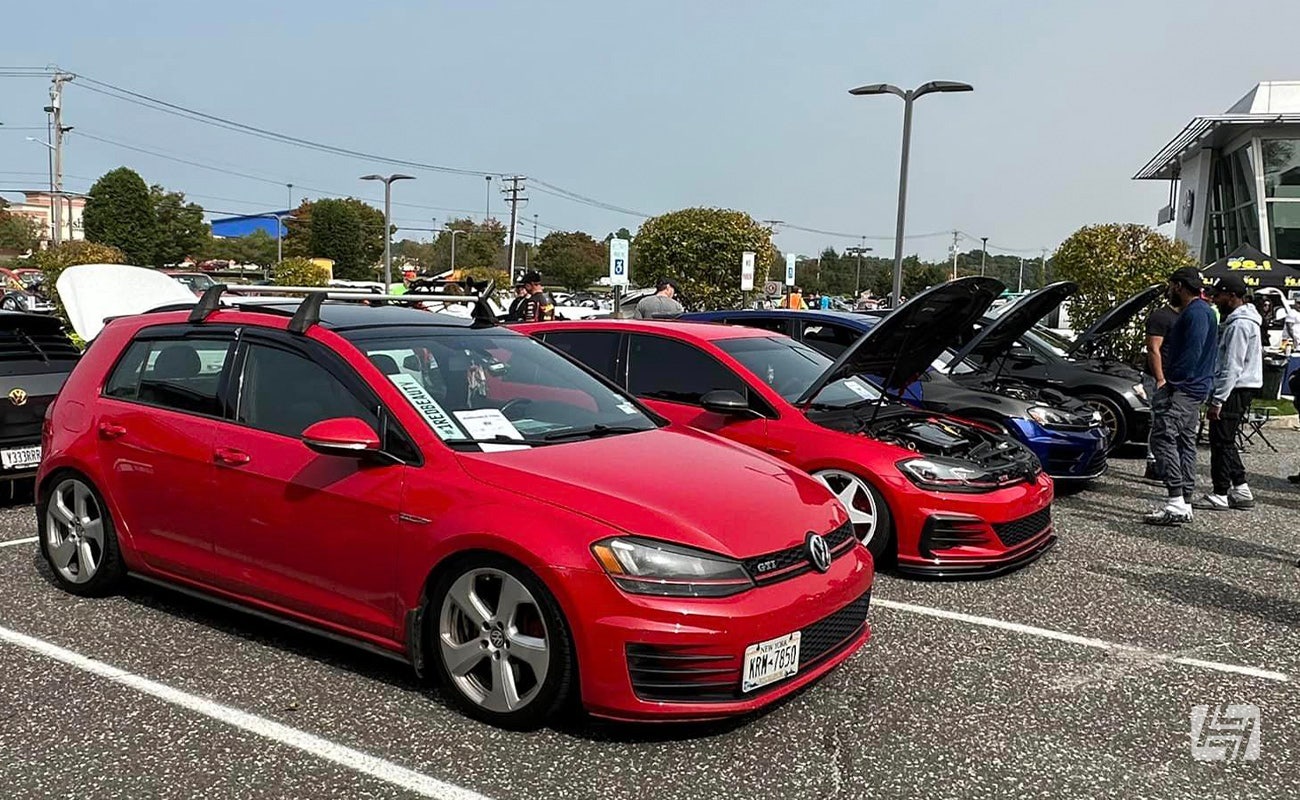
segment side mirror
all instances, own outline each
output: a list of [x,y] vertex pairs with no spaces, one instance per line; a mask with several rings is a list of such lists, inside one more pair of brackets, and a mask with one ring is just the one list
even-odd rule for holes
[[753,414],[746,399],[740,394],[733,390],[715,390],[707,393],[701,398],[701,404],[704,409],[711,412],[729,416],[752,416]]
[[366,422],[354,417],[321,420],[307,427],[301,435],[301,439],[308,448],[320,454],[359,458],[375,455],[381,452],[381,443],[378,436]]

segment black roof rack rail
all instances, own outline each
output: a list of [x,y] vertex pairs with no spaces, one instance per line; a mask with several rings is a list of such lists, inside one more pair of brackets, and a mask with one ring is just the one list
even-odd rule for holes
[[305,334],[310,327],[319,323],[321,307],[328,294],[327,292],[313,292],[304,298],[288,324],[288,332],[300,335]]
[[228,287],[224,284],[215,284],[204,291],[188,317],[188,323],[200,323],[205,321],[208,316],[220,308],[222,295]]

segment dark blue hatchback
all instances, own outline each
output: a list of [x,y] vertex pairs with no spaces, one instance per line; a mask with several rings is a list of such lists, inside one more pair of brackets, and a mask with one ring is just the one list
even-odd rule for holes
[[[1097,478],[1107,470],[1108,437],[1099,414],[1085,404],[1054,391],[1003,379],[997,381],[997,392],[991,391],[988,375],[963,363],[951,364],[952,351],[944,343],[931,358],[934,366],[924,371],[902,391],[902,399],[915,406],[996,427],[1028,446],[1040,460],[1046,472],[1055,479],[1079,481]],[[839,357],[882,318],[865,314],[815,310],[734,310],[682,314],[682,320],[714,322],[760,328],[790,336],[834,359]],[[956,330],[934,337],[934,326],[943,326],[943,320],[934,320],[922,346],[933,346],[937,337],[955,342],[962,333]]]

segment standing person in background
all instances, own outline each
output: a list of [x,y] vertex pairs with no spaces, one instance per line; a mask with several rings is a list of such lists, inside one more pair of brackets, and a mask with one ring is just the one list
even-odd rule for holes
[[533,270],[523,274],[521,281],[526,297],[521,307],[521,320],[525,322],[533,322],[552,321],[555,317],[555,305],[549,294],[544,291],[542,285],[542,277],[539,272]]
[[684,307],[675,298],[677,288],[674,281],[666,279],[660,279],[656,284],[656,293],[643,298],[637,303],[634,313],[634,319],[652,319],[658,317],[670,317],[684,313]]
[[1169,278],[1167,295],[1172,305],[1181,309],[1164,342],[1165,356],[1162,360],[1165,382],[1152,399],[1155,422],[1151,438],[1158,462],[1164,465],[1164,480],[1167,496],[1163,504],[1143,517],[1143,522],[1166,526],[1192,522],[1193,514],[1191,503],[1195,488],[1196,440],[1200,407],[1211,394],[1217,348],[1217,335],[1214,312],[1202,298],[1203,283],[1198,270],[1189,267],[1177,270]]
[[[1147,357],[1144,385],[1148,401],[1153,402],[1157,390],[1163,387],[1166,381],[1163,368],[1164,354],[1164,342],[1178,315],[1178,309],[1167,301],[1150,313],[1145,324]],[[1144,479],[1163,482],[1163,466],[1156,457],[1156,449],[1150,445],[1150,434]],[[1155,425],[1154,404],[1151,413],[1152,432]]]
[[508,308],[506,316],[506,321],[511,322],[516,322],[523,321],[523,307],[528,298],[528,293],[523,284],[518,284],[515,288],[516,295],[512,300]]
[[1214,288],[1214,301],[1225,320],[1218,338],[1218,350],[1213,389],[1206,415],[1210,430],[1212,491],[1195,503],[1196,508],[1212,510],[1251,509],[1255,503],[1236,442],[1242,420],[1263,385],[1262,350],[1260,342],[1260,316],[1256,308],[1244,299],[1249,290],[1243,280],[1235,275],[1219,279]]
[[1281,304],[1283,328],[1283,338],[1290,342],[1292,351],[1300,351],[1300,313],[1291,302],[1289,304],[1284,297]]
[[795,310],[807,310],[807,305],[803,298],[800,287],[796,286],[792,286],[789,293],[782,299],[780,307]]

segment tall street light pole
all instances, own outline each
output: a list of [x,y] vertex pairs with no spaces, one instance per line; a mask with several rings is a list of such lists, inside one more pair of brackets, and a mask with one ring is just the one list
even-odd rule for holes
[[384,185],[384,216],[385,220],[384,233],[384,288],[385,294],[390,293],[392,282],[391,259],[391,186],[394,181],[415,179],[412,175],[396,174],[384,176],[375,174],[360,177],[361,180],[381,181]]
[[987,245],[988,237],[981,237],[982,246],[981,253],[981,264],[980,273],[981,277],[985,277],[985,271],[987,252]]
[[465,234],[465,231],[457,229],[450,229],[451,241],[451,264],[450,268],[453,273],[455,271],[456,259],[456,236]]
[[856,274],[855,281],[854,302],[856,303],[861,292],[860,285],[862,258],[866,253],[873,251],[873,248],[865,246],[866,237],[862,236],[863,245],[859,247],[846,248],[846,254],[854,254],[857,258]]
[[901,296],[903,251],[906,199],[913,102],[926,94],[941,92],[965,92],[974,91],[970,84],[950,81],[930,81],[916,88],[905,90],[890,84],[874,84],[862,86],[849,90],[851,95],[862,96],[893,94],[903,99],[905,103],[899,187],[895,250],[895,258],[891,307],[897,307]]
[[491,180],[493,178],[489,175],[485,177],[486,185],[485,198],[485,214],[484,221],[485,227],[490,215]]

